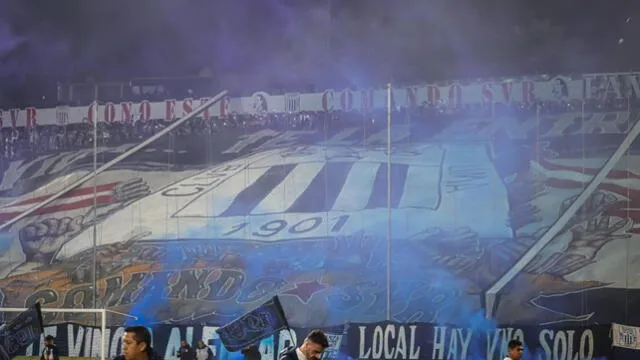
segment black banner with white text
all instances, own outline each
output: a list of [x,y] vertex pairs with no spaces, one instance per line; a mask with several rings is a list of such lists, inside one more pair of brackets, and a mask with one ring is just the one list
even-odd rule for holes
[[[323,329],[329,337],[330,347],[326,352],[324,359],[474,359],[499,360],[505,357],[508,342],[513,339],[521,340],[525,345],[526,359],[545,360],[549,359],[562,360],[613,359],[610,334],[611,325],[600,325],[585,327],[523,327],[515,326],[486,329],[434,325],[422,323],[410,324],[382,323],[352,324]],[[152,327],[153,347],[167,360],[176,360],[175,355],[182,338],[193,344],[201,339],[210,346],[217,360],[229,360],[239,357],[238,353],[229,353],[221,344],[216,332],[217,326],[181,326],[159,325]],[[101,329],[67,323],[46,327],[44,335],[54,335],[62,356],[83,357],[98,357],[100,353]],[[284,330],[260,342],[259,348],[263,360],[274,360],[281,350],[293,344],[300,344],[310,329],[294,328],[291,332]],[[124,327],[109,327],[106,333],[108,358],[112,358],[120,354]],[[42,348],[42,340],[39,345],[27,348],[26,355],[38,355]]]
[[568,327],[499,327],[491,329],[478,329],[450,326],[435,326],[428,324],[412,324],[378,323],[376,324],[350,324],[345,341],[348,345],[342,349],[346,356],[356,359],[476,359],[497,360],[505,358],[509,340],[516,339],[523,342],[530,359],[556,359],[577,360],[603,358],[609,358],[611,346],[609,334],[610,326],[606,325],[566,328]]

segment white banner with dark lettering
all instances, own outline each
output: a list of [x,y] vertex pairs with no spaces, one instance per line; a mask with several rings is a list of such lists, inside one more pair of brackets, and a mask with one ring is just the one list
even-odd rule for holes
[[613,323],[612,326],[612,340],[613,346],[636,350],[640,350],[640,327],[631,326]]
[[[601,73],[572,76],[546,76],[464,81],[450,81],[434,84],[417,84],[393,87],[391,99],[394,108],[411,108],[427,105],[450,109],[478,105],[500,107],[539,102],[571,103],[640,100],[640,73]],[[0,109],[0,127],[34,127],[40,125],[53,125],[93,123],[95,115],[98,122],[115,123],[131,123],[139,121],[159,120],[170,121],[186,116],[209,98],[187,98],[158,101],[124,102],[99,104],[97,110],[91,105],[50,108]],[[257,91],[250,96],[238,97],[226,97],[198,117],[205,119],[216,117],[224,118],[231,114],[246,114],[262,116],[268,113],[295,113],[307,111],[337,111],[366,113],[387,108],[387,89],[331,89],[310,93],[269,94],[264,91]]]

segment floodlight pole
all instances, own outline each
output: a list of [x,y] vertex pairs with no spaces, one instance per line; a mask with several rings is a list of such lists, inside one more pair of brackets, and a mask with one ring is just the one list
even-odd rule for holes
[[[95,218],[97,211],[97,165],[98,159],[97,155],[98,147],[98,105],[99,105],[97,97],[96,97],[91,114],[92,114],[93,136],[93,206],[92,211]],[[92,295],[93,309],[97,308],[97,240],[97,222],[93,220],[92,228],[93,256],[92,279],[93,283]]]
[[392,321],[392,308],[391,279],[392,275],[391,266],[391,252],[392,248],[391,244],[392,226],[392,222],[391,218],[392,214],[391,208],[392,204],[391,163],[391,153],[392,147],[391,143],[392,139],[391,127],[392,115],[392,87],[391,83],[388,83],[387,88],[387,218],[387,277],[386,281],[387,289],[387,304],[386,315],[387,321]]

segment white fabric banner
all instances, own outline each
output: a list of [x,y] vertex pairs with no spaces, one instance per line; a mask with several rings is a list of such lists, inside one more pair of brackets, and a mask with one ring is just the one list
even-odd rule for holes
[[640,327],[629,326],[613,323],[612,328],[613,346],[631,349],[640,350]]

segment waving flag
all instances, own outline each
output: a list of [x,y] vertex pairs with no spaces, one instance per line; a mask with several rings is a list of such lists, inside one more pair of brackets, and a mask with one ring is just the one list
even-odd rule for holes
[[222,343],[228,351],[233,352],[240,350],[258,342],[263,339],[273,335],[283,329],[288,329],[289,326],[277,295],[270,300],[253,310],[228,324],[216,330],[220,337]]
[[43,330],[43,322],[39,302],[33,307],[21,313],[14,319],[0,328],[0,360],[10,360],[24,350],[30,345],[39,340]]

